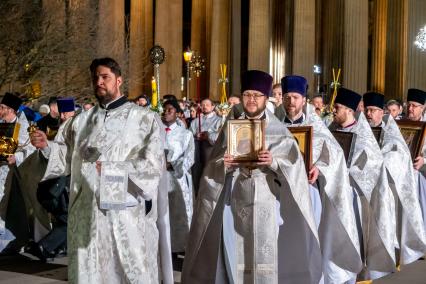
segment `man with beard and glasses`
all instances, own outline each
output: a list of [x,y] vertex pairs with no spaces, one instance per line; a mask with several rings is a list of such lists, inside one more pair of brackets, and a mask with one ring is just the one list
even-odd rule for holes
[[[426,144],[423,140],[423,146],[421,154],[415,158],[413,164],[418,182],[419,198],[422,211],[424,226],[426,231],[426,168],[425,164],[426,152]],[[412,88],[408,90],[407,97],[407,119],[413,121],[425,121],[424,117],[426,101],[426,91]]]
[[272,84],[272,77],[267,73],[255,70],[245,72],[242,78],[242,97],[243,113],[237,117],[232,113],[227,117],[237,119],[260,119],[265,121],[265,150],[259,151],[258,162],[252,165],[235,163],[227,152],[227,122],[225,122],[202,177],[199,194],[195,208],[187,246],[182,279],[182,283],[319,283],[321,276],[321,257],[316,228],[311,205],[305,166],[296,142],[286,127],[266,107]]
[[61,142],[47,141],[45,134],[39,130],[31,135],[31,142],[49,159],[44,179],[71,174],[70,194],[68,218],[68,233],[69,279],[70,283],[158,283],[161,277],[165,283],[174,283],[170,263],[163,257],[159,260],[162,265],[161,274],[158,268],[160,249],[161,255],[171,259],[169,243],[162,233],[168,229],[155,225],[169,214],[159,200],[168,200],[162,197],[163,191],[159,191],[159,185],[165,168],[162,125],[157,114],[127,101],[119,89],[123,81],[120,65],[111,58],[94,59],[90,67],[95,96],[100,103],[93,108],[74,117],[63,131]]
[[396,232],[397,242],[394,247],[398,252],[397,264],[406,265],[416,260],[423,255],[426,249],[426,237],[422,219],[422,213],[420,205],[418,201],[418,187],[416,186],[415,171],[412,165],[412,161],[410,152],[400,131],[392,115],[388,114],[384,116],[384,95],[376,92],[369,92],[363,95],[366,117],[369,122],[371,127],[381,127],[380,145],[389,182],[395,199],[396,217]]

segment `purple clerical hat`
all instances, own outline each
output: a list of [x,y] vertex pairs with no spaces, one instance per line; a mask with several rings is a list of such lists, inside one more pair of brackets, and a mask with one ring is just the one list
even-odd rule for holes
[[338,89],[337,95],[334,102],[336,104],[338,103],[347,107],[355,111],[357,110],[358,105],[362,98],[362,96],[355,92],[351,90],[342,87]]
[[75,111],[75,107],[74,98],[62,98],[57,100],[58,110],[60,113],[69,112]]
[[247,90],[253,90],[258,91],[264,94],[264,95],[269,96],[271,92],[272,84],[273,79],[271,75],[262,71],[256,70],[249,70],[243,74],[241,83],[242,85],[242,92],[246,91]]
[[363,95],[363,97],[364,107],[373,106],[383,109],[384,107],[384,95],[376,92],[368,92]]
[[304,97],[306,97],[307,89],[308,86],[307,81],[304,77],[300,76],[290,75],[291,76],[286,76],[281,79],[282,92],[283,94],[293,92],[299,93],[300,94]]

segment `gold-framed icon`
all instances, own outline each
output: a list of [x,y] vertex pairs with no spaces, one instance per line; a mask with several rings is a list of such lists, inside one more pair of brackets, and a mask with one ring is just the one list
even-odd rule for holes
[[253,163],[258,162],[258,155],[260,151],[265,149],[265,124],[264,120],[256,119],[235,119],[233,120],[228,120],[227,131],[227,153],[233,156],[233,162],[244,163]]

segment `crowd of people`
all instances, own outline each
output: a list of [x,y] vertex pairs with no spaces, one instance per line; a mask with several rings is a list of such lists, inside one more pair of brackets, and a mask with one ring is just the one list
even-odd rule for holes
[[[3,135],[14,139],[0,139],[0,143],[16,143],[15,151],[6,153],[1,144],[0,191],[0,249],[3,254],[28,252],[43,261],[64,255],[69,255],[69,283],[173,283],[173,269],[177,259],[183,259],[182,283],[351,283],[383,277],[424,256],[426,249],[426,172],[425,167],[426,145],[415,158],[398,126],[398,120],[424,121],[426,91],[409,88],[406,103],[395,100],[385,101],[383,93],[371,92],[362,95],[343,87],[337,89],[331,106],[325,104],[323,95],[318,94],[308,101],[306,78],[292,74],[281,78],[281,83],[273,85],[273,78],[265,72],[250,69],[241,77],[241,94],[230,96],[226,104],[219,105],[207,97],[198,103],[164,95],[162,102],[163,111],[159,114],[151,110],[149,96],[142,95],[130,102],[120,89],[123,80],[119,64],[111,58],[94,59],[90,67],[96,105],[87,104],[77,107],[73,98],[52,98],[36,112],[31,110],[16,93],[6,93],[0,101],[0,113]],[[235,137],[228,137],[230,124],[235,120],[264,120],[264,146],[256,150],[251,143],[248,150],[257,157],[249,163],[241,162],[228,147]],[[312,130],[311,159],[306,159],[293,133],[302,127]],[[351,132],[352,142],[348,152],[337,137]],[[379,138],[372,132],[380,127]]]

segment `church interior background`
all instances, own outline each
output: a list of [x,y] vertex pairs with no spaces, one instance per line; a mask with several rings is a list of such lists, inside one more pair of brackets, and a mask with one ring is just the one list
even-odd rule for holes
[[151,94],[151,81],[154,69],[149,59],[149,51],[155,45],[159,45],[165,50],[165,61],[160,66],[161,96],[168,94],[195,99],[196,95],[194,73],[190,71],[191,81],[187,84],[187,67],[182,54],[188,48],[205,59],[205,71],[200,74],[201,96],[219,100],[220,64],[227,64],[228,94],[240,94],[240,74],[249,69],[256,69],[269,72],[277,83],[283,75],[296,74],[308,78],[310,95],[323,90],[327,91],[333,78],[332,69],[341,69],[340,84],[361,93],[372,90],[384,93],[387,99],[396,98],[403,100],[408,88],[426,89],[426,51],[421,50],[421,44],[425,45],[425,31],[421,42],[414,43],[422,28],[426,26],[426,1],[422,0],[187,0],[35,0],[29,1],[1,0],[0,8],[0,89],[3,93],[8,90],[26,92],[35,97],[64,96],[91,97],[92,92],[88,66],[93,58],[103,56],[115,58],[123,67],[125,81],[124,90],[131,99],[143,93]]

